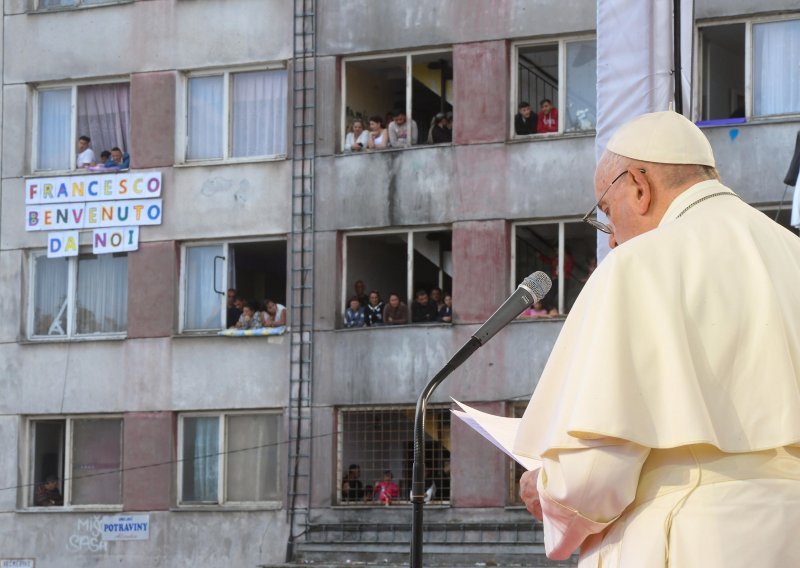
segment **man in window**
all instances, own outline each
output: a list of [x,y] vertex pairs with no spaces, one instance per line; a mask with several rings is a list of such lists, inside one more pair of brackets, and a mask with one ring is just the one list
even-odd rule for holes
[[79,137],[77,148],[78,154],[76,160],[76,165],[77,169],[81,169],[94,166],[96,162],[95,155],[92,149],[90,148],[91,140],[88,136],[83,135]]
[[533,112],[529,102],[525,101],[519,103],[518,108],[518,112],[515,118],[515,133],[518,135],[527,135],[536,133],[537,119],[536,113]]
[[537,130],[538,133],[550,133],[558,131],[558,114],[557,110],[549,99],[546,98],[541,100],[540,105],[540,111],[538,115]]
[[63,498],[58,488],[58,477],[55,475],[48,475],[44,483],[39,484],[36,488],[34,499],[34,505],[38,507],[63,506]]
[[[800,343],[800,240],[720,183],[711,146],[702,131],[679,113],[669,111],[644,114],[621,127],[610,139],[596,169],[594,188],[597,203],[583,219],[607,235],[612,249],[587,282],[563,326],[516,434],[514,453],[540,460],[541,466],[521,476],[521,495],[530,511],[544,522],[545,551],[552,559],[566,559],[580,547],[580,566],[728,568],[800,566],[800,542],[795,533],[800,521]],[[609,218],[605,223],[592,217],[596,206]]]
[[389,125],[388,129],[390,146],[393,148],[408,147],[414,144],[418,138],[417,123],[412,119],[410,130],[405,110],[400,110],[396,112],[393,122]]
[[120,169],[128,169],[129,167],[130,158],[128,153],[123,153],[119,147],[114,147],[111,151],[111,160],[114,166]]
[[421,289],[415,294],[415,300],[412,304],[412,323],[429,323],[437,321],[438,314],[438,310],[435,302],[431,301],[426,291]]

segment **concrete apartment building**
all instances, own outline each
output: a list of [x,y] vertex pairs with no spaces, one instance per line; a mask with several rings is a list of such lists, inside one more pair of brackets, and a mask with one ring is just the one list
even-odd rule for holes
[[[0,205],[0,451],[0,559],[33,559],[37,568],[71,566],[257,566],[283,563],[290,540],[297,559],[406,559],[413,406],[425,383],[528,273],[542,269],[555,278],[545,306],[559,315],[513,323],[446,382],[435,397],[426,432],[426,467],[432,488],[426,515],[428,549],[444,557],[523,559],[542,552],[541,534],[515,495],[519,469],[449,416],[449,396],[497,414],[521,413],[573,301],[593,268],[597,234],[579,219],[593,203],[596,103],[595,3],[582,0],[416,1],[397,3],[351,0],[5,0],[2,33],[2,189]],[[800,2],[697,0],[693,120],[704,122],[725,184],[772,216],[776,214],[800,121],[796,55],[800,49]],[[387,300],[392,292],[409,306],[417,289],[440,288],[453,296],[453,322],[344,329],[343,311],[358,279]],[[412,148],[345,152],[346,135],[355,119],[366,119],[399,109],[418,125]],[[251,300],[272,299],[287,307],[288,325],[261,337],[224,337],[228,288]],[[513,122],[520,101],[530,101],[535,112],[545,97],[559,110],[553,132],[517,136]],[[130,157],[129,168],[77,169],[79,136],[90,136],[95,155],[117,146]],[[399,494],[390,508],[371,497],[385,470],[391,469]],[[452,115],[452,142],[427,143],[436,114]],[[788,226],[791,197],[777,218]],[[44,490],[48,476],[55,476],[57,494]]]

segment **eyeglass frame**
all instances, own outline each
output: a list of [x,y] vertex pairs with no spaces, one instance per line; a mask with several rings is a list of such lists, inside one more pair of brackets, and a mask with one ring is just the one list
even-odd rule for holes
[[[601,201],[610,190],[625,174],[630,173],[629,167],[614,178],[603,192],[595,204],[583,217],[581,221],[588,224],[597,230],[607,234],[612,234],[613,230],[610,225],[599,221],[595,218],[591,218],[593,213],[598,209]],[[641,168],[636,168],[640,173],[645,174],[647,169]]]

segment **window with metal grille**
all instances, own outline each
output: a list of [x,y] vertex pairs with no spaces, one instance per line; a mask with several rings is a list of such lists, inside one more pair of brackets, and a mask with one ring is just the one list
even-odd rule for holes
[[[507,458],[508,468],[508,487],[507,504],[510,506],[523,506],[525,505],[519,494],[519,482],[522,474],[526,471],[524,467],[515,461]],[[510,415],[517,418],[522,418],[529,401],[519,401],[508,404]]]
[[[413,433],[415,409],[411,406],[398,408],[356,408],[340,409],[338,417],[338,459],[336,491],[336,500],[339,504],[351,506],[409,504],[413,459]],[[443,504],[450,501],[450,412],[448,407],[429,407],[425,425],[425,444],[424,448],[426,501]]]

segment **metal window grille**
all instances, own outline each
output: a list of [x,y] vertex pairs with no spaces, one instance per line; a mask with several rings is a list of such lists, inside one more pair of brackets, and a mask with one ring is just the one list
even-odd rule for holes
[[[412,476],[414,407],[371,408],[340,409],[338,423],[338,458],[336,499],[339,504],[353,506],[385,505],[387,499],[393,504],[409,504]],[[425,454],[426,485],[431,503],[446,504],[450,499],[450,412],[448,407],[429,407],[426,421]],[[387,477],[387,472],[391,472],[392,481],[396,486],[396,497],[382,498],[385,487],[381,482]]]
[[[508,497],[507,502],[509,506],[523,506],[525,505],[519,494],[519,482],[522,474],[526,471],[524,467],[512,459],[508,459],[509,473]],[[511,413],[514,418],[522,418],[529,401],[522,401],[520,402],[514,402],[510,404]]]

